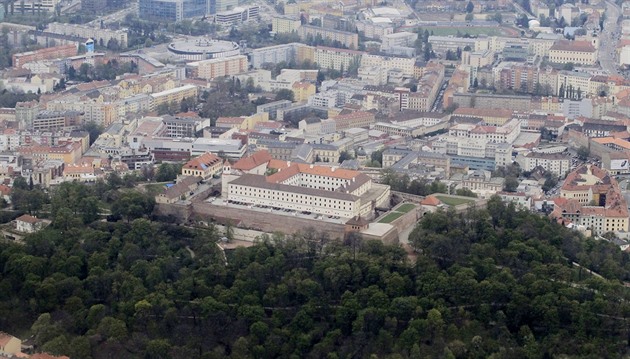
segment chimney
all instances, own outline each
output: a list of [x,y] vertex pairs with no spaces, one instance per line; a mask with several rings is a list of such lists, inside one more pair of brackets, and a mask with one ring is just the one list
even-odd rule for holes
[[331,169],[332,172],[334,172],[336,168],[336,167],[333,166]]
[[310,164],[310,168],[313,169],[314,167],[314,165],[312,164]]

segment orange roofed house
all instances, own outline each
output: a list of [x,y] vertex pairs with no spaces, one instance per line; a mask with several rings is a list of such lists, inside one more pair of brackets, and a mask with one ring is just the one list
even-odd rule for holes
[[223,167],[223,162],[221,158],[209,152],[207,152],[189,161],[183,165],[181,172],[182,176],[191,176],[200,177],[206,180],[220,173]]
[[552,217],[566,222],[585,227],[592,230],[593,234],[603,234],[607,232],[628,231],[629,215],[627,203],[620,191],[618,183],[607,171],[592,165],[583,165],[568,174],[560,191],[560,197],[554,200],[554,210],[551,214]]
[[25,214],[15,219],[16,226],[16,230],[20,232],[27,233],[33,233],[38,231],[42,229],[50,223],[50,221],[36,218],[27,214]]
[[373,217],[375,207],[389,207],[390,186],[373,183],[370,177],[360,172],[334,167],[295,163],[287,161],[273,160],[267,151],[260,151],[250,157],[242,159],[232,166],[225,165],[223,176],[223,200],[251,204],[249,205],[275,207],[293,211],[306,211],[324,215],[351,218],[359,216],[369,218]]
[[563,64],[571,63],[579,65],[596,65],[598,51],[589,41],[580,41],[558,40],[552,46],[549,51],[549,61],[551,62]]

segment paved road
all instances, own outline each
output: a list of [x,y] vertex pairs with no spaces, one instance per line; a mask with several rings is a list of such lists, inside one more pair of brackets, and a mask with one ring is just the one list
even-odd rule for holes
[[607,8],[606,11],[606,19],[604,24],[604,28],[600,35],[600,46],[598,55],[601,68],[611,74],[619,74],[618,68],[618,64],[614,55],[617,42],[619,38],[620,27],[617,21],[620,15],[621,10],[614,2],[607,0],[606,3]]
[[138,2],[129,2],[127,8],[118,11],[108,15],[101,16],[94,20],[86,24],[87,25],[96,26],[100,26],[100,22],[102,19],[105,24],[121,21],[124,20],[125,16],[130,13],[138,14]]

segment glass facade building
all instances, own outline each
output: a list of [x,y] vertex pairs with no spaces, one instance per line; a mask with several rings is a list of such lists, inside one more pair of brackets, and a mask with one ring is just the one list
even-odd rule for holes
[[208,2],[214,0],[139,0],[139,11],[141,19],[164,21],[180,21],[184,19],[195,17],[200,17],[206,15],[209,7]]

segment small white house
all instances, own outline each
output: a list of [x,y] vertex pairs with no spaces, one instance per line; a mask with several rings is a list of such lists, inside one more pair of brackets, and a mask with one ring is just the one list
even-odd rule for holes
[[33,233],[38,231],[42,229],[48,225],[49,221],[36,218],[27,214],[24,214],[16,219],[16,230],[20,232],[27,233]]

